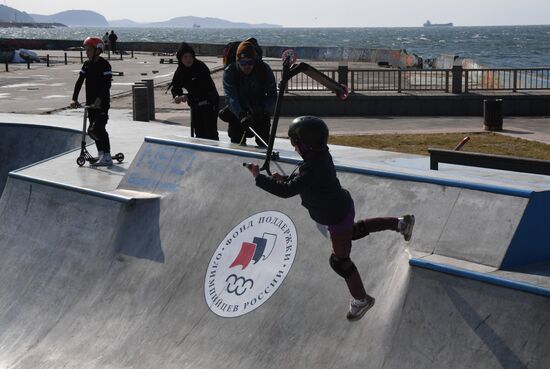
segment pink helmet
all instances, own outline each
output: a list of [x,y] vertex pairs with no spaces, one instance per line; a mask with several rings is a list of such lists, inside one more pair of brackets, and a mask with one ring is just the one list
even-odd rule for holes
[[102,51],[105,49],[103,41],[99,38],[95,37],[88,37],[84,40],[83,45],[86,46],[91,46]]

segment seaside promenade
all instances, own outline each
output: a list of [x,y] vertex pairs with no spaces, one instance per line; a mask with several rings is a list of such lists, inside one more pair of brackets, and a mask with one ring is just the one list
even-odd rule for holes
[[[10,64],[10,72],[0,71],[0,113],[33,114],[49,114],[67,109],[80,68],[79,60],[74,56],[66,66],[59,62],[63,57],[63,51],[48,51],[52,58],[52,67],[46,67],[45,63],[31,64],[31,70],[24,64]],[[118,55],[112,55],[110,60],[114,73],[111,92],[112,100],[112,109],[132,110],[132,84],[145,79],[153,79],[155,87],[156,120],[188,126],[190,117],[188,108],[186,104],[177,105],[173,103],[170,92],[165,93],[178,64],[161,64],[160,59],[170,57],[154,55],[150,53],[136,53],[133,60],[127,54],[122,61]],[[391,116],[329,116],[325,117],[333,133],[338,134],[366,134],[399,132],[403,133],[420,132],[448,132],[479,131],[483,130],[483,118],[479,116]],[[505,117],[504,129],[502,133],[527,139],[550,143],[550,117]],[[223,95],[222,78],[223,68],[221,59],[216,57],[200,57],[213,72],[212,76],[220,94]],[[289,123],[295,116],[282,116],[277,136],[284,137]],[[297,95],[304,96],[320,93],[304,91],[295,92],[291,91],[286,94],[288,100]],[[338,63],[313,61],[309,63],[317,67],[337,67]],[[377,68],[374,63],[355,63],[349,67],[364,68]],[[272,58],[264,59],[274,68],[280,68],[280,60]],[[406,95],[416,95],[420,97],[427,94],[424,92],[410,93]],[[219,121],[219,130],[223,131],[226,127],[224,122]],[[431,92],[430,95],[449,95],[445,93]],[[372,93],[380,98],[385,93]],[[396,93],[385,94],[394,97]],[[83,91],[79,97],[83,100]]]
[[[330,146],[342,185],[352,193],[358,217],[416,214],[414,236],[408,244],[395,232],[376,233],[354,243],[353,258],[377,304],[359,322],[350,323],[344,318],[350,300],[344,282],[329,268],[330,243],[325,228],[312,222],[297,198],[281,200],[258,189],[242,162],[264,163],[265,151],[251,145],[244,147],[229,143],[224,122],[219,122],[220,142],[191,138],[187,106],[173,104],[170,93],[163,94],[177,64],[159,64],[159,56],[136,54],[136,59],[112,60],[114,75],[108,128],[113,152],[124,152],[125,160],[108,168],[78,167],[75,160],[79,156],[83,109],[67,109],[80,64],[19,66],[0,74],[0,307],[0,367],[19,369],[179,368],[255,369],[308,368],[392,369],[547,368],[550,361],[550,255],[547,239],[550,178],[545,176],[443,164],[438,171],[430,170],[429,157],[338,146]],[[332,133],[428,132],[481,131],[483,117],[324,116]],[[131,86],[136,81],[153,78],[155,82],[156,121],[144,122],[132,121]],[[502,133],[550,143],[550,117],[505,117]],[[286,138],[286,129],[293,116],[283,116],[274,146],[282,158],[270,164],[272,171],[290,174],[300,159]],[[244,247],[261,250],[250,266],[235,263]],[[201,57],[211,69],[221,69],[219,58]],[[221,71],[214,73],[215,82],[221,92]]]

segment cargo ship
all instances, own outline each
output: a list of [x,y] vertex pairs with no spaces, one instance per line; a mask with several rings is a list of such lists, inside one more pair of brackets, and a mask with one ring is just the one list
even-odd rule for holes
[[432,23],[430,22],[432,21],[428,20],[422,25],[425,27],[452,27],[453,25],[453,23],[452,22],[446,23]]

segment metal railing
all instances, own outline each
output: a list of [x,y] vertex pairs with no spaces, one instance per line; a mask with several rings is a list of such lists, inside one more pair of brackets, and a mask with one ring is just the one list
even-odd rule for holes
[[[288,81],[287,87],[287,91],[328,91],[328,89],[324,86],[303,73],[300,73]],[[316,69],[322,72],[329,77],[335,80],[338,80],[337,70],[333,69],[321,68]],[[280,81],[282,78],[282,70],[273,70],[275,77],[276,81]]]
[[399,92],[406,91],[442,91],[449,92],[450,84],[450,70],[437,69],[425,70],[420,69],[402,70],[391,70],[371,69],[357,70],[350,70],[350,91],[395,91]]
[[550,68],[526,68],[522,69],[464,69],[464,92],[486,90],[506,90],[515,92],[522,90],[550,90]]
[[[390,92],[417,91],[436,91],[447,92],[456,91],[465,92],[485,90],[510,91],[539,90],[550,90],[550,68],[495,69],[466,69],[458,68],[454,73],[460,73],[461,77],[453,81],[453,69],[349,69],[344,76],[339,76],[337,69],[319,69],[325,74],[335,80],[347,80],[350,92]],[[327,91],[325,87],[304,74],[299,74],[289,81],[288,91]],[[276,79],[280,80],[282,71],[274,70]]]

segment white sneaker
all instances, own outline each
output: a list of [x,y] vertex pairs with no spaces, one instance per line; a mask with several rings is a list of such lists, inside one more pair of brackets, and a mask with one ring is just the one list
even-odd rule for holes
[[358,300],[353,298],[350,303],[349,313],[348,311],[346,318],[351,321],[355,321],[361,319],[368,310],[374,306],[375,302],[375,298],[368,295],[365,299]]
[[401,233],[404,237],[405,241],[409,241],[410,240],[412,235],[413,229],[415,223],[415,219],[414,215],[405,215],[401,218],[399,218],[398,229],[399,233]]
[[110,153],[104,153],[99,159],[99,160],[94,163],[91,163],[92,166],[111,166],[113,163]]

